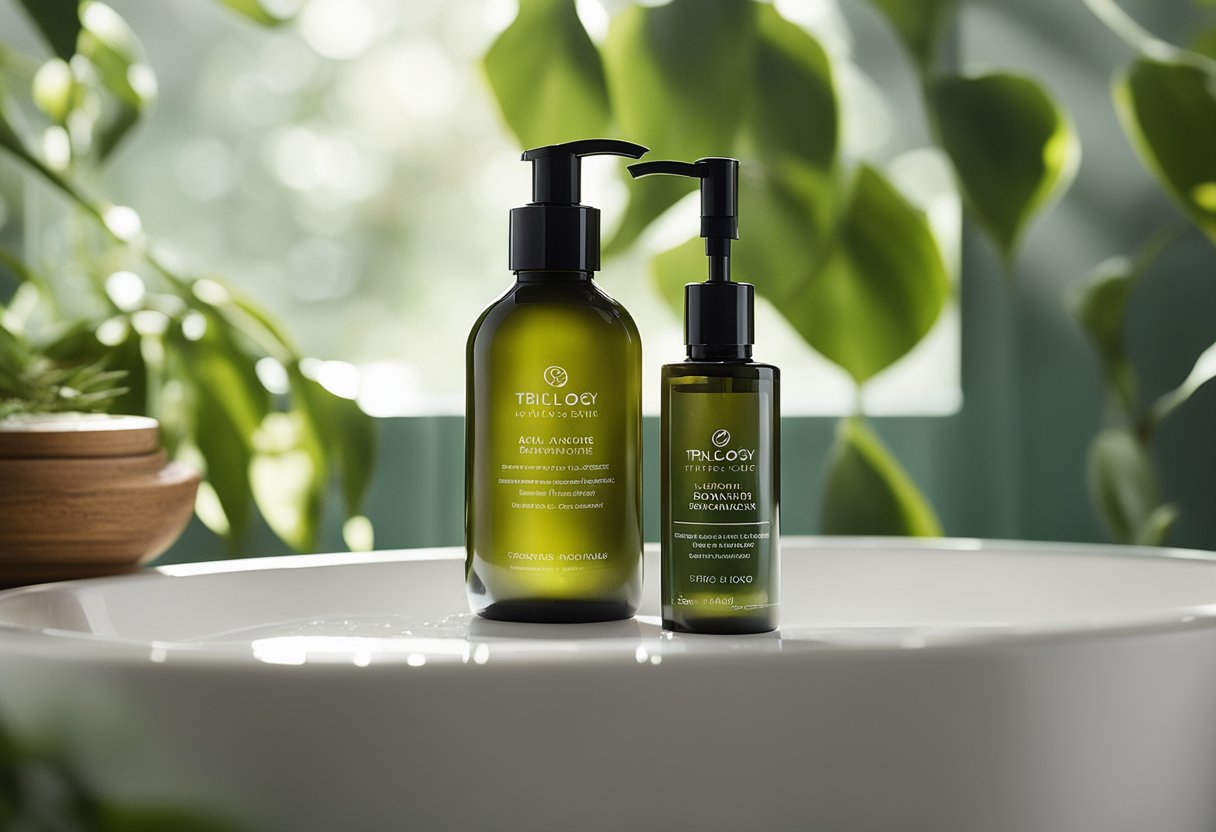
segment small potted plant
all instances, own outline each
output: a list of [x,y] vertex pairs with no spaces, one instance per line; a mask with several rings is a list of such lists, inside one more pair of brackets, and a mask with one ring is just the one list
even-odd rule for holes
[[124,393],[122,371],[107,371],[102,365],[66,365],[0,325],[0,587],[123,572],[148,561],[165,551],[184,529],[191,517],[200,476],[193,468],[168,459],[161,447],[157,420],[143,416],[114,415],[102,412]]

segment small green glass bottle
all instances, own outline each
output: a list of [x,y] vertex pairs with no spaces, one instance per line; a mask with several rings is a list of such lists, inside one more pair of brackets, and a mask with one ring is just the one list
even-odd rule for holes
[[711,157],[694,163],[652,162],[630,165],[633,176],[661,173],[696,177],[701,180],[702,230],[709,262],[709,280],[685,286],[685,337],[688,361],[663,366],[661,410],[661,530],[662,614],[664,628],[678,632],[732,634],[769,632],[778,626],[779,597],[780,377],[778,368],[751,360],[754,337],[754,287],[730,280],[730,241],[737,238],[737,160]]
[[593,274],[599,267],[599,211],[579,203],[579,158],[595,153],[640,157],[647,148],[614,140],[589,140],[528,150],[522,158],[533,163],[533,203],[511,211],[510,264],[517,282],[483,312],[469,335],[466,418],[466,590],[471,609],[486,619],[557,623],[617,620],[634,616],[641,596],[641,345],[637,328],[624,308],[595,285]]

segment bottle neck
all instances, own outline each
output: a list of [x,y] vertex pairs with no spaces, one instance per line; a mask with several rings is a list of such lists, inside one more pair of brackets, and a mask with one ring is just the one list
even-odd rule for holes
[[749,344],[740,344],[738,345],[687,345],[687,358],[691,361],[719,362],[730,361],[751,361],[753,346]]
[[591,282],[594,276],[594,272],[579,270],[520,270],[515,273],[517,281],[521,283],[544,283],[559,282],[570,283]]

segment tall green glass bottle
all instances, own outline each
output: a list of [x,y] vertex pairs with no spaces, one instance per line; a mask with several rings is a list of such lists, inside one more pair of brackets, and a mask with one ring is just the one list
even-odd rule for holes
[[751,360],[754,337],[754,287],[730,280],[730,242],[737,237],[737,160],[707,157],[694,163],[650,162],[629,166],[632,175],[671,174],[701,179],[702,229],[709,261],[709,280],[685,286],[687,361],[663,366],[661,411],[662,517],[661,525],[662,615],[664,628],[681,632],[732,634],[768,632],[777,628],[779,604],[780,373],[776,367]]
[[483,312],[469,335],[467,359],[466,448],[466,588],[471,610],[489,619],[534,622],[584,622],[629,618],[637,609],[641,591],[641,345],[637,328],[624,308],[595,285],[593,274],[599,267],[599,211],[580,204],[580,157],[597,153],[641,157],[645,147],[612,140],[589,140],[527,150],[522,158],[533,163],[533,203],[511,211],[510,264],[517,282]]

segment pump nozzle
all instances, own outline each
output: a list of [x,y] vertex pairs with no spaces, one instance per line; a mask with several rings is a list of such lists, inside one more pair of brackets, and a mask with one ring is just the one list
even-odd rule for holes
[[629,142],[611,139],[589,139],[539,147],[523,151],[522,160],[532,163],[533,183],[531,204],[511,210],[509,262],[513,271],[552,270],[597,271],[600,265],[599,210],[581,204],[581,158],[592,155],[618,155],[636,159],[648,152],[646,147]]
[[690,354],[699,357],[737,357],[750,356],[754,327],[754,291],[752,285],[732,283],[730,275],[730,241],[738,238],[738,160],[724,157],[707,157],[692,163],[674,161],[654,161],[630,165],[628,169],[634,178],[655,174],[666,174],[700,179],[701,213],[701,237],[705,238],[705,248],[709,263],[707,283],[687,284],[685,291],[685,335]]
[[629,142],[611,139],[587,139],[529,149],[523,152],[521,160],[533,162],[533,203],[576,204],[581,201],[581,157],[594,155],[617,155],[635,159],[640,158],[648,151],[646,147]]
[[654,161],[630,165],[628,169],[634,178],[655,174],[669,174],[699,179],[701,183],[701,227],[700,236],[706,239],[706,253],[710,260],[710,280],[729,280],[730,241],[739,238],[738,227],[737,187],[739,162],[733,158],[719,157],[708,157],[689,163],[674,161]]

